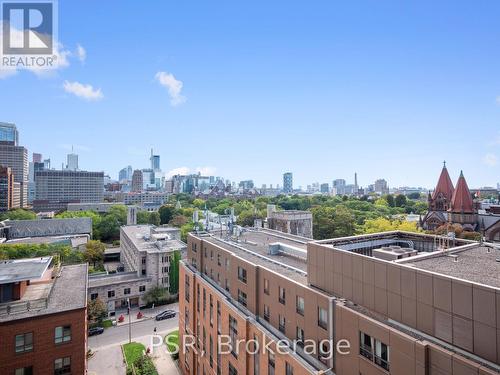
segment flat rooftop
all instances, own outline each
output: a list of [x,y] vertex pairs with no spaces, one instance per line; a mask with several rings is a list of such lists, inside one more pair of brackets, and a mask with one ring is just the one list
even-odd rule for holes
[[0,261],[0,284],[11,283],[29,280],[40,279],[51,264],[52,257],[48,256],[47,257],[12,260],[6,260]]
[[[150,225],[129,225],[127,226],[122,226],[121,229],[139,251],[156,252],[162,252],[170,250],[183,250],[187,245],[181,241],[175,239],[156,241],[152,236],[151,229],[154,228]],[[164,228],[160,228],[162,232],[167,232]]]
[[500,288],[500,249],[492,246],[478,244],[477,246],[461,250],[444,252],[443,254],[433,254],[421,259],[416,259],[408,258],[402,263],[409,266],[473,282],[490,286],[496,288]]
[[[264,229],[260,230],[246,229],[237,239],[233,237],[228,238],[222,237],[214,231],[210,236],[205,235],[201,237],[203,240],[223,248],[252,263],[269,269],[291,279],[303,284],[307,284],[307,244],[310,240],[302,237],[290,235],[277,231]],[[269,245],[278,243],[297,250],[291,254],[281,253],[275,255],[269,254]]]
[[[87,302],[87,274],[88,270],[86,262],[85,264],[70,265],[61,267],[57,276],[52,280],[48,281],[44,284],[35,284],[29,285],[22,300],[0,304],[0,324],[6,322],[16,320],[36,317],[84,308]],[[11,306],[11,313],[5,313],[5,306]],[[34,299],[26,299],[31,295]],[[28,300],[31,308],[28,309]]]
[[146,282],[151,280],[151,278],[143,276],[137,276],[137,272],[120,272],[122,273],[117,273],[105,275],[98,275],[94,276],[90,275],[89,278],[89,288],[97,287],[108,286],[115,284],[127,283],[139,281],[143,281]]

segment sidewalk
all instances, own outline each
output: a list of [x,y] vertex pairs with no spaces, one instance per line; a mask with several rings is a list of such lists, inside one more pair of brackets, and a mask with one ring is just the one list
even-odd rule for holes
[[[130,316],[130,322],[131,324],[149,319],[154,319],[157,314],[166,310],[174,310],[178,315],[179,309],[178,303],[174,303],[172,304],[159,306],[157,307],[144,309],[140,310],[139,308],[132,308]],[[117,310],[114,318],[117,322],[117,326],[125,325],[129,323],[129,317],[126,309],[124,310]],[[118,320],[121,314],[122,316],[123,314],[124,320],[121,324]],[[140,311],[144,316],[140,319],[137,318],[137,315]]]
[[[154,363],[159,375],[170,375],[179,374],[178,368],[168,352],[166,346],[163,342],[161,346],[153,348],[152,347],[150,355]],[[135,341],[139,342],[145,345],[146,348],[151,347],[150,336],[144,336],[146,337],[137,338]],[[177,329],[171,330],[173,331]]]

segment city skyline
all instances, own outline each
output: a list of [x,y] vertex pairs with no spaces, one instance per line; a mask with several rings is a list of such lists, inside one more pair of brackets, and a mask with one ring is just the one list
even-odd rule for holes
[[[443,160],[447,160],[454,180],[462,169],[473,186],[495,185],[499,170],[500,79],[495,63],[500,53],[494,46],[500,27],[496,21],[499,4],[477,5],[464,3],[368,4],[361,8],[353,4],[292,4],[285,8],[277,4],[257,4],[227,4],[219,9],[199,2],[194,13],[183,4],[155,4],[155,12],[129,4],[99,4],[99,13],[79,2],[59,2],[59,23],[60,55],[64,62],[58,71],[48,74],[20,70],[15,74],[1,74],[2,121],[16,123],[22,133],[21,142],[32,151],[53,158],[53,166],[61,165],[72,143],[85,170],[102,170],[113,176],[127,164],[139,169],[148,166],[148,150],[152,147],[163,157],[162,170],[191,169],[216,169],[216,173],[236,181],[253,178],[257,184],[279,184],[284,171],[292,170],[296,186],[338,178],[350,179],[357,170],[361,187],[383,176],[393,185],[431,186]],[[102,38],[103,32],[131,22],[137,26]],[[168,21],[168,33],[150,33],[164,28],[166,14],[177,14]],[[18,97],[30,104],[30,111],[21,110]],[[289,149],[286,159],[281,157],[284,147]],[[410,165],[413,173],[402,173]]]

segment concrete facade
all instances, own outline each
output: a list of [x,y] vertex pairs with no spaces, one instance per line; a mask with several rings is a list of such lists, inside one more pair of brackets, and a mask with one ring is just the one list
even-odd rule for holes
[[281,211],[268,211],[268,216],[267,220],[268,228],[286,233],[300,236],[313,239],[313,224],[312,213],[308,211],[291,210]]

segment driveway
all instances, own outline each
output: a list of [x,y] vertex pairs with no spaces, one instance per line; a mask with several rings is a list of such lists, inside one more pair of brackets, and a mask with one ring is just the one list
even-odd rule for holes
[[126,375],[126,368],[123,359],[121,348],[118,344],[115,346],[110,346],[101,348],[95,351],[93,357],[89,359],[88,364],[88,375]]

